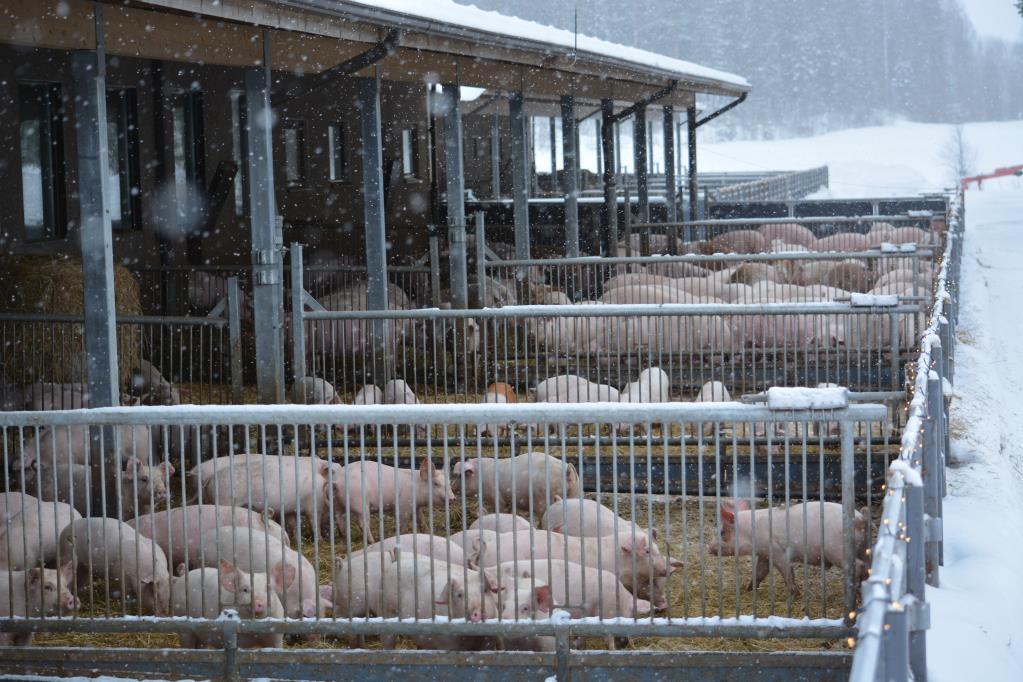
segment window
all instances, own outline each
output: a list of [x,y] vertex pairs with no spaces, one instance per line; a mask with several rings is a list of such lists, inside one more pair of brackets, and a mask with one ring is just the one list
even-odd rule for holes
[[112,231],[141,230],[141,199],[136,91],[132,89],[110,90],[107,95],[107,120],[108,154],[107,191],[111,201]]
[[243,216],[248,214],[248,198],[246,186],[248,175],[246,138],[244,133],[247,122],[245,107],[246,103],[244,92],[231,92],[232,122],[232,158],[238,169],[234,177],[234,208],[236,216]]
[[328,150],[329,172],[329,180],[334,182],[346,180],[347,176],[346,149],[346,142],[343,127],[338,123],[333,123],[328,126]]
[[407,128],[402,130],[402,173],[406,176],[417,176],[419,163],[418,160],[418,132],[415,128],[409,129]]
[[199,201],[205,185],[204,137],[202,113],[202,92],[192,91],[177,95],[174,102],[173,123],[174,179],[179,226],[194,227],[201,212]]
[[47,83],[27,83],[19,85],[20,113],[20,138],[24,224],[26,240],[38,240],[64,237],[66,233],[66,199],[61,97],[59,84]]
[[286,123],[284,130],[285,156],[285,175],[287,185],[292,187],[304,185],[306,179],[305,164],[305,131],[304,124],[300,122]]

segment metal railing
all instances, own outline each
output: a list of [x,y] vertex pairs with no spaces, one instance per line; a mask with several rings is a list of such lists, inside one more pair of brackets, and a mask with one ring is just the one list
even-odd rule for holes
[[[4,591],[24,590],[21,573],[36,567],[57,582],[57,567],[68,567],[53,596],[32,592],[23,602],[26,613],[0,617],[1,636],[35,634],[38,646],[57,633],[117,633],[116,663],[97,646],[60,651],[63,670],[87,665],[104,670],[131,660],[136,671],[174,658],[179,674],[203,669],[235,680],[244,659],[248,675],[294,677],[309,669],[287,666],[288,654],[245,659],[238,648],[282,645],[283,635],[381,637],[387,647],[400,635],[427,649],[502,647],[501,658],[436,658],[433,652],[394,651],[392,662],[519,666],[514,650],[549,652],[541,664],[564,680],[571,668],[593,666],[580,637],[842,638],[850,634],[848,614],[855,609],[858,562],[871,538],[871,486],[855,476],[855,459],[872,456],[870,437],[887,413],[881,405],[829,404],[801,395],[777,405],[689,404],[287,406],[106,408],[74,412],[2,413],[4,485]],[[657,465],[695,459],[715,472],[714,482],[694,495],[676,493],[669,474],[641,495],[631,482]],[[832,424],[840,431],[841,494],[836,504],[810,492],[809,478],[823,475],[824,434]],[[177,634],[185,646],[206,644],[222,650],[216,658],[177,657],[162,644],[141,653],[139,634]],[[495,509],[519,516],[520,533],[471,536],[471,523]],[[493,423],[535,425],[505,450],[483,432]],[[192,435],[197,447],[175,451],[149,435],[154,427]],[[0,668],[16,669],[35,657],[39,670],[54,664],[31,652],[4,652]],[[84,517],[60,528],[43,515],[63,508],[51,500],[70,503]],[[306,661],[352,663],[364,651],[307,652]],[[761,467],[786,474],[768,478],[763,490],[746,484],[742,473]],[[584,431],[611,432],[610,447],[579,446]],[[621,651],[620,665],[648,666]],[[689,432],[689,446],[673,445],[670,440]],[[575,516],[604,504],[603,516]],[[609,483],[593,471],[610,468]]]
[[958,287],[964,229],[961,194],[951,213],[946,243],[928,327],[922,336],[920,354],[916,360],[911,399],[899,457],[888,477],[880,530],[872,554],[871,577],[862,585],[863,609],[857,620],[857,643],[851,679],[855,681],[927,679],[926,632],[930,623],[929,607],[925,600],[925,584],[937,587],[942,556],[942,499],[946,491],[945,470],[949,449],[948,403],[944,385],[954,379],[955,328],[958,315]]
[[828,187],[829,171],[827,165],[807,170],[791,172],[714,189],[708,190],[708,198],[712,201],[763,201],[796,199],[804,197],[822,188]]

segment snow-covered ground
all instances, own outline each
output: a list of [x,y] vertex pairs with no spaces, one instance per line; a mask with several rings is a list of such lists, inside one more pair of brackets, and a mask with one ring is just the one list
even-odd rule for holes
[[[899,196],[949,187],[952,183],[949,170],[942,156],[952,129],[950,125],[904,122],[887,126],[847,129],[809,138],[804,138],[699,144],[699,171],[718,171],[799,170],[822,165],[829,165],[830,187],[829,197],[870,197]],[[1023,163],[1023,121],[965,123],[964,130],[966,143],[976,151],[975,167],[979,173],[997,167]]]
[[927,590],[927,599],[932,605],[932,628],[928,636],[929,674],[932,681],[984,680],[988,682],[1023,680],[1023,313],[1019,298],[1023,290],[1023,184],[1013,178],[986,184],[983,192],[968,191],[966,206],[967,228],[961,288],[959,342],[957,347],[955,391],[963,397],[953,401],[952,418],[954,468],[948,472],[949,491],[944,503],[945,561],[940,574],[941,588]]

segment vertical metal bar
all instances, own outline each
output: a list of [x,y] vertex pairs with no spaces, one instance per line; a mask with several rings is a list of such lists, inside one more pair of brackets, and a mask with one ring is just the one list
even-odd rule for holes
[[477,270],[477,295],[480,307],[485,307],[484,302],[486,299],[486,279],[485,214],[481,209],[475,213],[475,254]]
[[603,191],[604,205],[600,239],[601,252],[609,255],[613,253],[617,230],[617,205],[615,144],[614,103],[613,99],[601,99],[601,146],[604,160],[603,175]]
[[259,401],[265,403],[278,403],[284,400],[282,321],[283,299],[281,252],[277,241],[272,138],[273,114],[270,100],[271,86],[269,34],[263,33],[263,64],[245,71],[246,138],[251,241],[253,273],[253,291],[256,346],[256,369]]
[[556,118],[552,116],[549,119],[549,140],[550,146],[549,151],[550,155],[551,179],[551,183],[550,190],[552,195],[556,192],[559,186],[557,175],[557,160],[556,137]]
[[292,349],[292,364],[294,379],[292,401],[298,403],[304,403],[304,392],[300,389],[299,384],[306,375],[305,350],[304,301],[304,263],[303,246],[298,243],[293,243],[290,251],[291,265]]
[[566,95],[561,97],[561,113],[563,144],[563,160],[564,170],[562,179],[565,213],[565,256],[571,258],[579,256],[578,170],[579,166],[577,138],[578,140],[578,123],[575,117],[574,96]]
[[689,221],[698,221],[698,193],[697,170],[697,140],[696,136],[697,126],[697,111],[695,105],[687,107],[688,160],[689,167],[688,172],[689,216]]
[[908,679],[909,665],[908,636],[908,615],[906,611],[900,608],[890,607],[886,614],[883,645],[885,673],[884,678],[887,682],[902,682]]
[[[665,105],[663,109],[663,141],[665,180],[665,194],[666,222],[671,225],[678,221],[676,199],[675,139],[674,110],[673,105]],[[678,227],[673,227],[668,230],[669,242],[669,255],[677,255]]]
[[[906,499],[907,547],[907,591],[921,603],[925,601],[926,567],[925,561],[924,492],[923,487],[906,485],[904,489]],[[909,650],[910,665],[914,673],[914,679],[921,680],[926,679],[926,629],[918,628],[911,631],[909,635]]]
[[[232,401],[236,404],[243,403],[242,347],[241,338],[240,319],[241,315],[239,286],[237,277],[229,277],[227,284],[227,299],[230,365],[230,376],[232,391]],[[302,371],[304,375],[304,365]]]
[[113,208],[106,180],[109,165],[106,102],[106,69],[103,6],[94,3],[96,51],[73,52],[71,61],[75,95],[80,208],[80,243],[83,271],[83,300],[87,379],[92,407],[116,406],[119,400],[116,337],[116,317],[112,247],[111,213]]
[[[383,178],[380,93],[380,79],[378,73],[373,76],[359,79],[359,96],[360,124],[362,139],[362,149],[364,217],[366,235],[367,295],[367,305],[370,310],[386,310],[388,306],[387,285],[386,228]],[[383,381],[383,367],[381,363],[385,339],[384,329],[389,321],[373,320],[373,356],[371,372],[376,382]]]
[[[638,210],[638,221],[644,224],[649,223],[648,151],[646,107],[641,107],[636,110],[633,120],[633,138],[635,173],[637,188]],[[649,251],[644,251],[644,255],[649,255]]]
[[513,206],[515,230],[515,253],[517,259],[530,259],[529,226],[528,185],[529,174],[527,162],[526,135],[526,120],[523,113],[523,96],[521,92],[512,92],[509,96],[509,117],[511,129],[511,146],[513,185]]
[[855,617],[856,586],[855,581],[855,557],[856,545],[854,536],[855,494],[855,471],[854,446],[855,422],[844,420],[840,422],[841,454],[841,481],[843,516],[843,563],[844,617],[847,623],[851,623]]
[[[938,467],[943,466],[940,450],[943,437],[941,433],[941,420],[944,407],[941,378],[933,370],[927,381],[927,410],[928,418],[924,424],[922,465],[924,484],[924,511],[926,516],[936,520],[940,518],[940,472]],[[939,557],[940,539],[929,534],[924,549],[928,585],[939,587]],[[932,358],[940,362],[941,347],[936,342],[932,347]],[[937,535],[937,523],[931,526],[933,535]]]
[[439,238],[436,233],[435,228],[431,225],[429,236],[429,253],[430,269],[431,301],[433,306],[437,307],[441,304],[440,261]]
[[464,163],[460,101],[460,90],[458,85],[449,83],[444,85],[441,95],[443,114],[443,130],[445,157],[445,168],[449,254],[450,289],[452,307],[456,309],[464,309],[468,307],[468,298],[464,186]]
[[491,176],[491,190],[492,198],[499,199],[501,195],[500,183],[500,137],[499,118],[497,114],[492,114],[491,119],[490,148]]

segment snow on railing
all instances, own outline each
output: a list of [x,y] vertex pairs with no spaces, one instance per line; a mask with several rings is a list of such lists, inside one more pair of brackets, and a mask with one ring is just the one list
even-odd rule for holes
[[958,282],[964,228],[961,195],[950,205],[949,228],[928,324],[921,338],[920,351],[915,364],[906,370],[913,375],[907,419],[902,438],[900,456],[890,467],[880,528],[872,552],[870,576],[862,585],[863,606],[857,620],[857,641],[850,681],[925,679],[926,670],[926,631],[929,627],[929,611],[925,598],[925,583],[937,587],[941,539],[941,501],[945,484],[945,459],[947,448],[944,388],[951,379],[951,365],[945,360],[953,356],[954,328],[957,315],[957,300],[952,294]]

